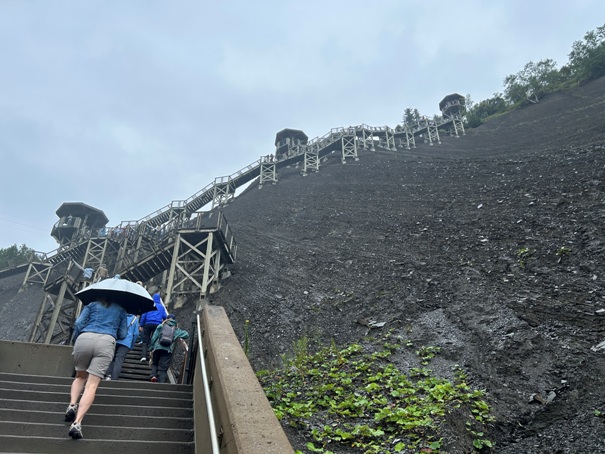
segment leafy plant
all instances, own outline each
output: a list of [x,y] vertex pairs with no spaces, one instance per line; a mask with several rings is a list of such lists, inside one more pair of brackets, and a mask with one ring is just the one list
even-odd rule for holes
[[493,447],[493,443],[490,440],[482,438],[483,436],[483,432],[473,432],[473,433],[476,437],[473,441],[473,445],[476,449],[480,450],[486,447],[491,448]]
[[561,263],[561,262],[563,259],[563,257],[568,256],[570,255],[572,251],[571,248],[564,246],[557,248],[556,254],[559,258],[557,262],[557,263]]
[[[411,347],[404,339],[389,332],[380,338],[362,344],[354,343],[339,349],[333,344],[314,353],[308,352],[308,339],[302,338],[293,345],[293,356],[285,357],[283,368],[270,373],[264,372],[258,375],[276,414],[284,423],[303,431],[312,439],[306,445],[307,452],[330,453],[329,447],[339,445],[357,449],[365,453],[394,453],[406,451],[438,453],[446,441],[440,431],[447,418],[461,418],[466,421],[469,450],[479,450],[494,445],[484,434],[488,424],[493,421],[484,391],[471,389],[468,385],[466,373],[458,366],[454,369],[454,381],[438,377],[425,367],[410,369],[407,374],[398,369],[392,361],[394,356]],[[439,347],[426,346],[417,349],[416,353],[424,366],[439,354]]]
[[429,360],[435,357],[436,354],[440,351],[440,347],[423,347],[416,351],[417,355],[423,359],[422,363],[423,365],[427,365]]
[[531,253],[530,249],[526,247],[521,247],[523,248],[518,249],[516,254],[518,261],[519,267],[521,268],[525,268],[528,259],[531,255]]

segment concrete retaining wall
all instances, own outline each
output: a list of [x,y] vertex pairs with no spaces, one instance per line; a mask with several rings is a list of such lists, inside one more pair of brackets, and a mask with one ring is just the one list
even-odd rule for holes
[[220,454],[284,454],[293,453],[293,449],[273,411],[262,388],[239,343],[226,314],[222,307],[208,305],[204,308],[202,320],[204,346],[207,350],[206,363],[209,377],[213,380],[212,395],[214,410],[217,419],[217,430],[223,430]]
[[72,377],[74,373],[74,369],[72,355],[73,346],[52,345],[11,341],[0,341],[0,372],[19,373],[34,375],[39,375],[63,377]]

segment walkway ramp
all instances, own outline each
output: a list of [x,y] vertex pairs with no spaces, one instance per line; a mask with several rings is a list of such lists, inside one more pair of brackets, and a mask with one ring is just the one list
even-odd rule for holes
[[7,268],[0,270],[0,279],[2,279],[15,275],[25,272],[28,268],[29,262],[26,263]]
[[174,247],[174,243],[175,237],[171,238],[154,251],[144,256],[133,263],[123,268],[118,270],[118,274],[122,277],[134,282],[139,281],[145,282],[164,271],[169,270],[172,262],[172,255]]

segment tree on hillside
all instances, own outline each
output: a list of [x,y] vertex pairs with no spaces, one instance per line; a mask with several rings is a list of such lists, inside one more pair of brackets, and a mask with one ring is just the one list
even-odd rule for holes
[[474,102],[472,99],[470,94],[467,94],[465,97],[465,107],[466,111],[473,108],[474,104]]
[[537,103],[543,96],[569,87],[579,82],[585,82],[605,75],[605,24],[595,30],[586,33],[583,40],[574,42],[569,57],[569,62],[557,70],[555,61],[551,59],[542,60],[536,63],[529,61],[519,73],[507,76],[504,80],[504,94],[495,93],[494,97],[474,104],[468,94],[466,98],[466,109],[465,122],[468,127],[476,127],[482,124],[485,119],[495,114],[511,110],[528,103]]
[[24,244],[19,247],[15,244],[7,248],[0,248],[0,269],[3,269],[19,265],[27,262],[31,259],[33,254],[35,254],[35,251]]
[[505,87],[504,94],[506,100],[512,104],[520,104],[528,101],[533,103],[537,103],[546,94],[550,92],[552,87],[559,81],[559,74],[556,63],[553,59],[546,59],[535,63],[531,61],[525,65],[523,69],[516,74],[507,76],[504,80]]
[[403,117],[404,124],[412,125],[417,123],[420,118],[420,114],[418,110],[419,109],[407,108],[404,111],[404,119]]
[[465,117],[466,125],[472,128],[480,126],[485,119],[496,114],[504,112],[507,110],[508,106],[501,93],[494,93],[493,97],[482,101],[478,103],[474,103],[471,99],[470,94],[466,96],[466,113]]
[[574,42],[572,46],[572,50],[569,56],[569,66],[574,77],[580,81],[585,81],[595,79],[601,76],[605,75],[605,24],[595,30],[586,33],[583,40]]

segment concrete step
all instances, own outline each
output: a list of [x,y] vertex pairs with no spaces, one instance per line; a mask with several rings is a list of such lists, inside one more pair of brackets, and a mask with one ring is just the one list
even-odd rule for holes
[[83,426],[84,439],[76,440],[66,437],[48,437],[5,435],[0,436],[0,452],[7,453],[32,453],[63,454],[74,451],[89,454],[125,453],[130,454],[195,454],[194,442],[186,443],[162,441],[148,442],[106,439],[92,439],[88,437],[85,426]]
[[[116,395],[106,389],[98,388],[96,394],[94,402],[99,404],[112,405],[148,406],[161,407],[181,407],[190,408],[192,405],[192,398],[186,399],[179,396],[175,398],[169,397],[144,395],[146,396],[130,395]],[[31,400],[35,401],[58,402],[65,402],[69,403],[69,392],[57,392],[36,390],[6,389],[0,388],[0,401],[4,399]]]
[[192,386],[165,384],[128,380],[104,381],[100,384],[93,404],[82,422],[84,440],[73,440],[68,436],[69,424],[64,421],[64,414],[70,399],[69,395],[73,378],[63,377],[33,376],[0,372],[0,453],[63,453],[75,449],[88,453],[104,453],[111,452],[155,454],[194,453],[193,410]]
[[131,376],[135,379],[139,379],[143,381],[149,381],[151,374],[151,370],[150,366],[145,363],[141,363],[137,362],[133,363],[127,363],[125,362],[122,367],[122,370],[120,374],[120,379],[132,379]]
[[[190,398],[192,391],[181,391],[163,387],[147,387],[143,388],[133,384],[127,387],[123,385],[116,385],[107,381],[104,381],[99,384],[97,395],[99,392],[116,396],[133,396],[141,398],[148,397],[163,397],[176,398],[181,397],[185,399]],[[45,383],[31,383],[20,381],[5,380],[0,383],[0,393],[4,390],[15,391],[36,391],[49,392],[70,393],[71,381],[67,383],[43,384]]]
[[140,381],[144,381],[149,382],[150,380],[150,372],[143,372],[136,370],[123,369],[120,374],[120,380]]
[[[125,380],[107,381],[103,380],[100,387],[115,388],[144,389],[178,391],[184,391],[190,393],[192,389],[191,385],[182,384],[158,383],[151,383],[148,379],[144,382],[136,382]],[[71,386],[74,377],[55,377],[39,375],[28,375],[0,372],[0,384],[5,381],[52,384],[64,384]]]
[[141,361],[141,357],[138,355],[135,357],[129,357],[127,356],[124,361],[124,365],[128,365],[137,366],[140,368],[150,368],[149,362],[149,358],[147,361]]
[[142,344],[136,344],[126,355],[120,375],[119,380],[150,381],[151,373],[151,369],[149,361],[140,361],[142,354]]
[[[83,432],[85,431],[86,438],[97,439],[101,439],[109,432],[113,440],[136,440],[159,441],[182,442],[192,442],[194,439],[193,430],[173,428],[169,429],[165,428],[158,430],[159,428],[139,427],[110,426],[87,424],[83,424]],[[40,437],[65,437],[71,424],[67,423],[43,423],[31,422],[29,423],[0,421],[0,436],[5,435],[27,436],[34,433]]]
[[[156,407],[140,405],[134,406],[121,405],[120,414],[127,416],[137,416],[156,417],[189,418],[193,418],[193,409],[190,407]],[[65,412],[67,405],[65,401],[59,402],[44,402],[24,400],[2,399],[3,408],[10,410],[36,411],[57,414],[62,414]],[[104,415],[111,414],[115,411],[114,406],[110,405],[99,404],[95,402],[92,410],[99,414]]]
[[[184,418],[161,416],[156,416],[152,417],[139,415],[131,416],[127,416],[123,415],[116,410],[111,414],[102,414],[95,412],[94,403],[83,421],[84,425],[114,426],[118,424],[127,427],[151,427],[161,431],[165,428],[176,429],[184,429],[192,427],[192,420],[189,418]],[[59,413],[51,412],[16,410],[11,410],[4,408],[0,408],[0,421],[10,421],[28,423],[60,423],[64,421],[64,413],[65,409]]]

